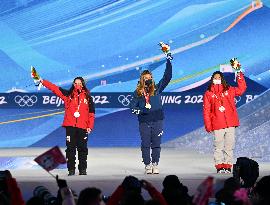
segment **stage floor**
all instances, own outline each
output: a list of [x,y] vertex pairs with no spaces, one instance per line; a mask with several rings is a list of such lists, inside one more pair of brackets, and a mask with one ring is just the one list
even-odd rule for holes
[[[159,166],[160,171],[160,175],[144,175],[144,166],[142,162],[140,148],[89,148],[87,176],[79,176],[77,171],[75,176],[67,176],[67,169],[62,167],[51,172],[54,176],[58,174],[61,178],[67,179],[68,185],[78,193],[82,188],[95,186],[101,189],[105,195],[110,195],[115,188],[121,183],[125,176],[129,175],[133,175],[140,179],[145,179],[151,181],[161,192],[162,188],[162,181],[166,175],[174,174],[178,176],[182,183],[188,187],[190,194],[194,194],[198,185],[208,176],[214,176],[217,190],[222,184],[225,179],[232,176],[231,174],[216,174],[213,164],[213,155],[200,154],[189,150],[176,150],[172,148],[163,148],[161,154],[161,158]],[[46,187],[54,194],[57,190],[57,186],[54,178],[33,162],[34,158],[49,149],[47,148],[17,148],[15,149],[0,149],[0,160],[1,170],[6,169],[10,169],[12,174],[17,180],[23,192],[25,199],[31,198],[33,189],[37,186],[42,185]],[[270,174],[270,163],[264,162],[260,164],[260,177]]]

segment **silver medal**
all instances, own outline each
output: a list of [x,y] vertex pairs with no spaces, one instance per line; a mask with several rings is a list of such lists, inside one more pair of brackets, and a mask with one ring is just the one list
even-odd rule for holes
[[74,114],[75,119],[76,118],[80,117],[80,114],[77,110]]
[[220,112],[224,112],[225,111],[225,107],[224,106],[220,106],[219,109]]

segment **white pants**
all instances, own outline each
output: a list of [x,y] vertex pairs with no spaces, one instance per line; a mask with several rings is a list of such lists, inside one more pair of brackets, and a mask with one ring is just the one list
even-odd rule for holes
[[228,127],[230,128],[226,128],[214,131],[214,157],[215,165],[224,164],[228,164],[232,165],[233,163],[233,152],[235,145],[235,127]]

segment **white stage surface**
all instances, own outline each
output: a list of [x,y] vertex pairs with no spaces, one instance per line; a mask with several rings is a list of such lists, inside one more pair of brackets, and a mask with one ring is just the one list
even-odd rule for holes
[[[142,162],[140,148],[89,148],[87,176],[79,176],[76,169],[76,176],[67,176],[67,169],[63,168],[54,170],[50,173],[54,175],[58,174],[62,178],[66,179],[69,186],[79,194],[79,191],[86,187],[97,187],[101,189],[105,195],[109,196],[122,181],[126,175],[133,175],[140,179],[145,179],[153,183],[161,192],[162,188],[162,182],[165,176],[173,174],[177,175],[183,184],[187,186],[191,195],[195,193],[196,187],[208,176],[215,176],[216,188],[220,187],[225,179],[232,176],[231,174],[217,174],[213,165],[213,154],[206,155],[187,150],[178,150],[167,148],[163,148],[161,154],[161,158],[159,166],[160,170],[160,175],[144,175],[144,166]],[[47,148],[17,148],[15,149],[0,149],[0,156],[1,170],[6,169],[10,169],[12,175],[16,178],[19,185],[23,192],[24,198],[27,199],[32,196],[32,192],[36,186],[42,185],[48,188],[54,194],[56,194],[57,186],[54,178],[41,168],[36,165],[33,159],[40,154],[49,149]],[[260,167],[260,177],[270,174],[270,163],[259,163]]]

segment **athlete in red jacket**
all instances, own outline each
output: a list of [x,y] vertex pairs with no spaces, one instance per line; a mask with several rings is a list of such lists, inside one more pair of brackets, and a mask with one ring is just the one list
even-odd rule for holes
[[218,173],[230,173],[231,171],[233,156],[233,151],[235,143],[235,127],[239,126],[239,120],[235,103],[235,97],[242,95],[245,91],[247,86],[245,80],[244,76],[242,72],[237,73],[237,80],[238,86],[236,87],[229,86],[226,82],[222,73],[218,71],[213,73],[209,87],[204,96],[203,105],[203,113],[206,132],[214,132],[214,156],[215,166]]
[[0,186],[1,184],[0,197],[0,204],[20,205],[25,205],[25,203],[23,199],[22,193],[19,186],[18,185],[16,179],[12,177],[12,175],[9,170],[4,170],[6,171],[1,171],[1,179]]
[[86,87],[85,80],[81,77],[76,77],[73,82],[72,86],[69,90],[65,90],[57,86],[46,80],[41,80],[41,82],[45,87],[49,89],[58,96],[64,101],[65,109],[65,113],[64,120],[62,126],[66,128],[66,145],[67,147],[66,152],[67,164],[69,175],[74,175],[75,173],[76,147],[78,151],[79,166],[78,164],[79,174],[82,175],[86,175],[87,161],[87,156],[88,152],[87,143],[88,135],[92,130],[94,126],[94,122],[95,112],[94,104],[89,91]]

